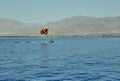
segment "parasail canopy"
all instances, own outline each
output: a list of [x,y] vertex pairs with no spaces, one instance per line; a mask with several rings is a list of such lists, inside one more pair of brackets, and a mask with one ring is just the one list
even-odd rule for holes
[[42,27],[40,31],[41,34],[47,35],[48,34],[48,30],[50,30],[46,27]]

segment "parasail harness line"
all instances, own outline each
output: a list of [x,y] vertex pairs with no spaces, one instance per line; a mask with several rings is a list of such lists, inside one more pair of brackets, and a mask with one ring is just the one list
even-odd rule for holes
[[[41,34],[46,35],[48,34],[49,29],[46,27],[42,27],[40,31]],[[51,39],[51,40],[48,41],[48,43],[54,43],[55,41]]]

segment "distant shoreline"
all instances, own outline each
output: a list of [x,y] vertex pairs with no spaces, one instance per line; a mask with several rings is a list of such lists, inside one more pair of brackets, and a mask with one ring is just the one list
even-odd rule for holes
[[22,38],[26,37],[35,38],[43,38],[52,37],[50,38],[54,37],[52,38],[57,37],[120,37],[119,35],[114,35],[116,36],[0,36],[0,38],[4,38],[2,37],[9,38],[13,38],[11,37],[18,38]]

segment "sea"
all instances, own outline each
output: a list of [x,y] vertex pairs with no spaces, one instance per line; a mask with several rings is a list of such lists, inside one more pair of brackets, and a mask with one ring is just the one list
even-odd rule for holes
[[[120,37],[41,37],[43,38],[37,37],[0,37],[0,81],[120,81]],[[54,40],[54,42],[49,42],[49,40]]]

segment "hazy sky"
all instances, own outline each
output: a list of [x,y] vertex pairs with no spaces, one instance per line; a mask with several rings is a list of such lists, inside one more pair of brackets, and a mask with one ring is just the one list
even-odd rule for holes
[[68,17],[80,15],[87,16],[101,17],[110,16],[120,16],[120,0],[0,0],[0,17],[10,18],[13,19],[18,20],[23,22],[32,23],[30,22],[37,23],[45,23],[47,22],[60,20],[65,18]]

